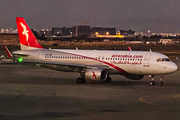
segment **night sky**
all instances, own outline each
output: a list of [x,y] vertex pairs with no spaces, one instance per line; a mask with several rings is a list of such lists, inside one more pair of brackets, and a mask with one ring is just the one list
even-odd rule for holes
[[138,32],[144,32],[149,29],[153,32],[180,32],[180,0],[0,0],[0,28],[16,28],[15,19],[17,16],[25,18],[31,28],[38,30],[44,28],[61,27],[65,26],[70,27],[76,25],[89,25],[93,27],[101,26],[106,27],[115,27],[118,29],[123,29],[127,30],[130,29],[134,30]]

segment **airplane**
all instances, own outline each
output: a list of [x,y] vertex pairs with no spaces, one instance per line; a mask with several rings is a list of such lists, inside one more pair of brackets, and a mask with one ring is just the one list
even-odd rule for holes
[[59,49],[46,49],[42,47],[34,35],[23,17],[16,17],[16,21],[18,30],[19,37],[21,50],[15,51],[13,53],[13,58],[20,62],[28,62],[37,64],[39,66],[55,70],[69,72],[77,72],[81,76],[76,79],[76,83],[84,83],[88,80],[97,81],[102,81],[106,83],[112,82],[110,75],[118,74],[130,79],[135,80],[142,80],[145,75],[149,76],[150,80],[149,85],[154,86],[155,85],[154,76],[157,75],[163,75],[172,73],[177,70],[177,65],[170,60],[166,55],[159,53],[155,52],[143,51],[125,51],[103,50],[81,50]]

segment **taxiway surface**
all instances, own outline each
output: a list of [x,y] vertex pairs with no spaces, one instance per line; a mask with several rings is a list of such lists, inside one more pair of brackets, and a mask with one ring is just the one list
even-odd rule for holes
[[78,120],[102,120],[100,119],[107,120],[133,120],[179,120],[180,116],[180,70],[172,74],[164,76],[164,86],[161,88],[160,83],[159,76],[155,76],[156,86],[149,86],[149,80],[146,76],[142,81],[132,81],[118,75],[112,76],[113,82],[108,84],[105,84],[101,82],[95,82],[89,81],[84,84],[77,84],[76,79],[79,75],[76,73],[71,73],[55,71],[43,68],[39,68],[34,66],[16,65],[0,65],[0,119],[3,120],[15,120],[13,119],[22,120],[69,120],[73,119]]

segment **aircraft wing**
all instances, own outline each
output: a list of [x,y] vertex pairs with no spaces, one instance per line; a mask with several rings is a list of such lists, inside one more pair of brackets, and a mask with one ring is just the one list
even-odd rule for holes
[[81,64],[69,63],[59,62],[43,61],[39,62],[38,60],[22,60],[25,62],[32,63],[36,63],[36,66],[49,67],[47,68],[51,67],[51,68],[53,67],[54,69],[58,69],[60,70],[66,68],[70,70],[71,71],[76,71],[78,72],[79,70],[86,69],[109,69],[109,67],[105,65],[87,65]]
[[22,57],[26,56],[30,56],[26,54],[13,54],[13,56],[17,57],[21,57],[22,55]]

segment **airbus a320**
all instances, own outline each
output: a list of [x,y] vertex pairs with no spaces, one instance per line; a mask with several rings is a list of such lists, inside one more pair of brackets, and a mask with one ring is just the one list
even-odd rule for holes
[[107,82],[111,82],[111,78],[110,75],[117,74],[121,75],[133,80],[140,80],[146,75],[148,75],[150,79],[149,85],[154,86],[155,84],[153,76],[157,75],[162,75],[172,73],[177,70],[177,65],[170,60],[166,55],[159,53],[155,52],[143,51],[125,51],[103,50],[78,50],[56,49],[45,49],[41,46],[29,27],[25,21],[23,17],[17,17],[16,20],[18,31],[20,43],[21,50],[15,51],[13,53],[13,57],[17,60],[24,62],[31,62],[38,64],[38,66],[46,67],[47,68],[61,71],[74,72],[78,72],[80,76],[76,79],[77,83],[84,83],[88,80],[100,81]]

